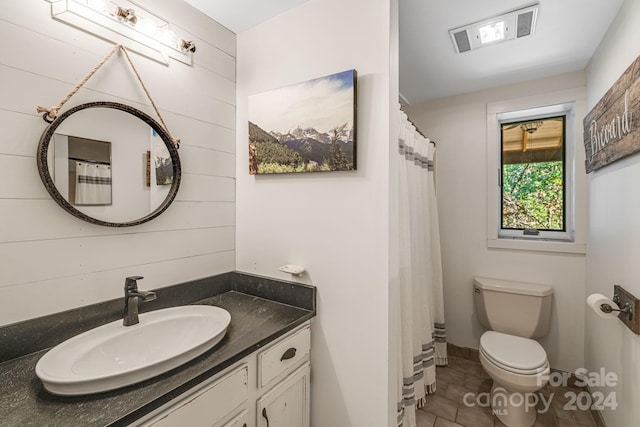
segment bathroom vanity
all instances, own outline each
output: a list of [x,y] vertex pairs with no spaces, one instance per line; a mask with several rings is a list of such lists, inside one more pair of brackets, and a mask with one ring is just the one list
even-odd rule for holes
[[237,427],[260,426],[309,427],[310,323],[306,322],[302,326],[271,344],[265,349],[253,353],[238,363],[159,409],[134,425],[147,427],[194,426]]
[[222,307],[232,315],[225,338],[211,350],[179,367],[158,376],[127,387],[99,394],[73,397],[60,397],[46,392],[34,371],[35,364],[50,347],[83,331],[122,317],[122,300],[114,300],[0,328],[0,385],[0,426],[173,426],[177,425],[227,427],[309,427],[309,417],[311,320],[315,315],[315,287],[234,272],[156,290],[157,300],[141,305],[143,312],[174,305],[205,304]]

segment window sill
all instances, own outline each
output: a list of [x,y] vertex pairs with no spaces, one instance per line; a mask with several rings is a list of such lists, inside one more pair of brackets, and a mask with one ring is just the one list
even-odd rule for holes
[[507,239],[487,239],[488,248],[499,249],[517,250],[543,252],[574,254],[586,255],[586,244],[582,243],[568,242],[531,240],[517,239],[505,238]]

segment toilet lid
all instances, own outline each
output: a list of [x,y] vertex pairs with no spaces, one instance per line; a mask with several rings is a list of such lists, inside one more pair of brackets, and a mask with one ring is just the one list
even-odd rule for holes
[[523,374],[540,372],[541,368],[545,368],[548,364],[545,349],[536,341],[531,339],[515,336],[493,331],[488,331],[483,334],[480,340],[481,351],[492,361],[508,370]]

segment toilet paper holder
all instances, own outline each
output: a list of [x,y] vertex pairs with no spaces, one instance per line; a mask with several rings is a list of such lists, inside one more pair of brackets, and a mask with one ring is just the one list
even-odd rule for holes
[[640,336],[640,300],[619,285],[614,285],[614,294],[612,299],[620,308],[616,308],[612,307],[608,304],[602,304],[600,308],[603,312],[610,312],[619,311],[618,319],[624,323],[628,328],[636,334]]
[[[600,310],[605,313],[618,312],[622,313],[626,315],[627,320],[631,321],[633,318],[633,310],[630,303],[626,303],[622,308],[614,308],[609,304],[604,303],[600,305]],[[615,293],[612,299],[613,303],[614,302],[620,307],[622,303],[621,298],[619,294]]]

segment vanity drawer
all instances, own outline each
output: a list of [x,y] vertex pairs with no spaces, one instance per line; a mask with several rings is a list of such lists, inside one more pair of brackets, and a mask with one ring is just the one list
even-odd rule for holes
[[282,340],[258,354],[258,386],[261,388],[267,386],[275,379],[285,374],[299,365],[300,362],[307,359],[310,351],[310,324],[307,323],[303,328],[296,331]]
[[224,424],[223,425],[222,427],[247,427],[248,425],[248,413],[245,409],[243,411],[231,420]]
[[219,422],[247,400],[248,392],[248,367],[246,363],[222,377],[192,393],[186,393],[179,401],[160,413],[145,426],[152,427],[173,427],[181,425],[193,427],[209,427]]

